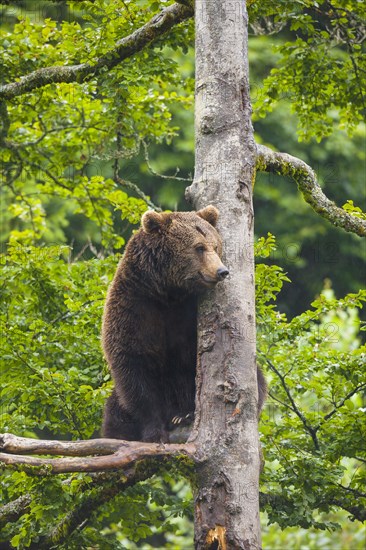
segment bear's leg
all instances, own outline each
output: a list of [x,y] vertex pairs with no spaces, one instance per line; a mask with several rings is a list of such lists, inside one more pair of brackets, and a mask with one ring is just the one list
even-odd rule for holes
[[[111,364],[112,370],[116,387],[116,392],[119,397],[123,410],[128,412],[135,420],[140,429],[140,441],[151,442],[169,442],[169,436],[167,426],[169,418],[167,411],[167,406],[164,385],[159,372],[161,368],[159,360],[148,354],[143,354],[124,354],[123,359],[123,364]],[[122,371],[124,376],[118,374]]]
[[108,399],[105,406],[102,433],[103,438],[112,438],[133,441],[139,441],[141,437],[139,426],[137,422],[133,420],[131,416],[120,406],[117,395],[114,389],[111,395]]

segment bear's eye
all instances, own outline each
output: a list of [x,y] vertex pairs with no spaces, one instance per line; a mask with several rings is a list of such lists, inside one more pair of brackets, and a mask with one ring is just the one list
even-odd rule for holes
[[197,245],[195,249],[199,254],[203,254],[206,250],[205,246],[201,245]]

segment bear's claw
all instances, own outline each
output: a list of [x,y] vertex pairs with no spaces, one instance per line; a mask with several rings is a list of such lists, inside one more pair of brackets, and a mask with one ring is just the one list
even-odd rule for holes
[[183,416],[174,416],[171,421],[171,422],[174,426],[178,426],[182,424],[184,425],[189,424],[192,422],[193,418],[193,413],[188,413],[187,415]]

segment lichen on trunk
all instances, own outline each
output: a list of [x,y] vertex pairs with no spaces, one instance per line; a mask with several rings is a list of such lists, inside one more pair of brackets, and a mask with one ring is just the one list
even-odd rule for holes
[[197,491],[195,497],[195,547],[199,549],[257,549],[261,547],[259,523],[259,484],[260,456],[258,439],[254,280],[252,182],[255,176],[256,152],[252,131],[247,54],[247,16],[245,2],[231,2],[227,0],[212,2],[196,0],[196,164],[194,181],[185,194],[197,209],[212,203],[220,210],[219,230],[224,242],[224,262],[231,272],[228,280],[207,295],[200,303],[198,326],[198,349],[196,419],[191,438],[196,445],[199,461],[197,469]]

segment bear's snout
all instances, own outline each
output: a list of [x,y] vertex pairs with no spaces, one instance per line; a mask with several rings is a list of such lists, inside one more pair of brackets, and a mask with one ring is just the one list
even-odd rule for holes
[[229,271],[227,267],[223,265],[219,269],[218,267],[217,274],[217,278],[219,281],[223,280],[229,275]]

